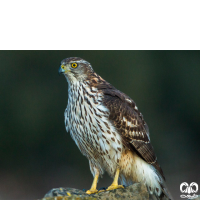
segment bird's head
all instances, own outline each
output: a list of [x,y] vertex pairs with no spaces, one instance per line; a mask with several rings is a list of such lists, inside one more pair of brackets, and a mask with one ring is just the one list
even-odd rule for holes
[[61,64],[58,71],[60,75],[61,74],[64,74],[68,81],[68,82],[73,83],[78,81],[82,81],[86,80],[91,73],[93,73],[93,70],[90,63],[86,61],[81,58],[77,57],[70,57],[61,61]]

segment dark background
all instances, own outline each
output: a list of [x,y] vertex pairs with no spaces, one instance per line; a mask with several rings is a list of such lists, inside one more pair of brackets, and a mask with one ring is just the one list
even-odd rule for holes
[[[64,111],[67,105],[67,92],[68,86],[64,76],[58,76],[58,68],[62,59],[73,56],[81,57],[90,62],[96,72],[118,89],[129,95],[136,103],[150,129],[151,140],[167,180],[167,184],[175,199],[180,199],[180,183],[185,182],[196,182],[200,185],[200,136],[199,132],[200,112],[200,51],[0,51],[0,146],[0,199],[7,200],[29,200],[41,198],[52,188],[61,187],[72,187],[82,189],[89,189],[93,179],[89,169],[88,161],[79,151],[69,134],[65,131],[64,120]],[[105,175],[99,182],[98,187],[111,185],[112,179]]]

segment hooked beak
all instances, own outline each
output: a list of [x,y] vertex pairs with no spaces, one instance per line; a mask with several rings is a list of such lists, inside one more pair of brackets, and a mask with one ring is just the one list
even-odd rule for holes
[[65,72],[65,67],[64,69],[63,65],[61,65],[58,70],[59,76],[60,74]]

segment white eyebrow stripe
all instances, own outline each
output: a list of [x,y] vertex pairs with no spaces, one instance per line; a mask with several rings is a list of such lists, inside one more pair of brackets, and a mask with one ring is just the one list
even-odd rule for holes
[[77,61],[72,61],[69,63],[75,63],[73,62],[80,63],[85,63],[90,64],[86,61],[84,60],[81,60]]

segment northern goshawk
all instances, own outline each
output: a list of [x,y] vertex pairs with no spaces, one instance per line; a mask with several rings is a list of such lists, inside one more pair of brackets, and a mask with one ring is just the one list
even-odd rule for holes
[[[167,189],[163,172],[157,161],[153,148],[150,142],[149,131],[148,127],[144,120],[135,103],[130,97],[118,90],[98,75],[94,71],[90,63],[78,57],[72,57],[62,60],[59,72],[64,74],[68,83],[68,104],[64,114],[66,130],[70,132],[71,136],[80,150],[82,154],[88,158],[91,171],[94,177],[91,189],[86,192],[90,194],[98,192],[97,188],[98,177],[106,171],[114,180],[107,190],[111,190],[124,187],[122,185],[128,185],[134,182],[143,182],[147,187],[149,192],[156,195],[160,199],[164,196],[172,200],[172,198]],[[118,179],[121,181],[121,185],[118,185]]]

